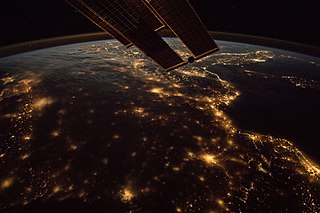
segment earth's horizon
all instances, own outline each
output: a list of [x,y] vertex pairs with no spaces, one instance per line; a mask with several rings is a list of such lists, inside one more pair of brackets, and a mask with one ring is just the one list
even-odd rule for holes
[[[17,43],[9,44],[4,46],[0,46],[0,58],[31,51],[60,46],[85,42],[98,41],[104,40],[113,39],[110,35],[103,32],[90,32],[92,33],[87,33],[71,35],[67,35],[49,38],[44,38],[35,40],[25,41]],[[296,52],[316,57],[320,57],[320,47],[307,44],[283,40],[275,38],[252,35],[240,34],[228,32],[208,31],[211,37],[217,40],[236,42],[258,45],[290,51]],[[169,37],[176,38],[175,34],[169,30],[163,30],[157,33],[163,37]]]
[[[231,211],[316,211],[320,209],[320,180],[318,134],[320,127],[320,58],[264,46],[218,40],[221,51],[195,63],[164,74],[159,67],[134,48],[127,49],[114,40],[107,40],[72,44],[48,48],[6,57],[0,58],[0,138],[3,142],[0,147],[0,209],[12,211],[24,210],[65,209],[124,211],[183,212],[216,211],[220,212]],[[170,45],[186,58],[190,53],[174,38],[165,38]]]

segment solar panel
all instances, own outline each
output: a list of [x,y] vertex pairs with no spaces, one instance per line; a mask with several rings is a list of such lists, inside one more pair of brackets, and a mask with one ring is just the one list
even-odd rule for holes
[[157,14],[165,23],[181,40],[190,50],[194,55],[195,59],[199,59],[215,51],[220,50],[216,44],[210,36],[208,32],[195,11],[191,5],[188,0],[144,0],[146,4],[149,4]]
[[79,12],[87,18],[92,22],[110,35],[124,45],[128,47],[131,45],[130,41],[115,30],[110,26],[107,24],[105,20],[101,14],[99,14],[86,4],[84,2],[77,0],[66,0],[66,2],[70,4],[73,7]]
[[127,4],[137,13],[139,17],[141,17],[146,24],[152,29],[155,31],[158,31],[162,29],[167,26],[161,21],[162,20],[151,11],[143,1],[139,0],[126,0]]
[[90,20],[102,29],[110,34],[126,46],[133,44],[161,66],[168,71],[188,63],[183,61],[179,55],[155,32],[165,27],[169,27],[191,51],[196,58],[190,57],[187,62],[193,63],[194,59],[199,59],[209,54],[218,50],[217,46],[210,36],[205,27],[188,1],[189,0],[65,0]]
[[128,4],[126,0],[78,0],[82,5],[86,5],[91,8],[94,12],[96,14],[104,20],[106,24],[117,31],[121,35],[126,38],[133,44],[141,50],[148,56],[150,57],[166,70],[170,70],[182,65],[185,63],[176,52],[174,52],[166,42],[146,23],[130,4]]

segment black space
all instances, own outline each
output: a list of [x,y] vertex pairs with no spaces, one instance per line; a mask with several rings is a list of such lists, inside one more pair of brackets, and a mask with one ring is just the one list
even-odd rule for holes
[[[283,0],[273,1],[250,1],[228,0],[221,1],[205,0],[190,0],[196,9],[205,24],[209,30],[261,36],[302,43],[320,47],[320,30],[318,29],[320,25],[320,0],[296,1]],[[0,21],[1,29],[0,46],[22,42],[52,37],[99,31],[101,30],[88,21],[62,0],[0,0]]]

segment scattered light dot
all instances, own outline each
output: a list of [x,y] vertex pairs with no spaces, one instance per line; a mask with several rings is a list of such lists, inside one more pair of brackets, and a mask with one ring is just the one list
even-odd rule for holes
[[30,154],[25,154],[21,156],[20,159],[24,160],[30,157]]
[[179,167],[173,167],[173,169],[172,167],[173,171],[177,172],[181,170],[180,169]]
[[105,165],[107,165],[109,161],[108,162],[108,158],[107,160],[106,158],[102,160],[102,163]]
[[199,136],[193,136],[194,139],[198,142],[202,142],[203,141],[203,137]]
[[31,138],[31,136],[29,135],[27,135],[22,138],[26,141],[29,141]]
[[214,165],[218,163],[217,159],[216,161],[216,156],[211,154],[204,154],[200,156],[200,159],[204,161],[206,164],[210,165]]
[[188,152],[188,156],[192,158],[193,156],[194,158],[194,153],[190,152]]
[[1,183],[1,190],[5,190],[13,185],[14,181],[14,179],[10,177],[11,178],[8,178],[4,179]]
[[78,195],[80,198],[84,197],[86,194],[87,193],[83,190],[81,191],[80,192]]
[[74,185],[70,185],[68,188],[69,191],[72,191],[74,189]]
[[78,149],[78,146],[74,144],[71,144],[69,148],[70,148],[70,150],[74,151]]
[[32,192],[32,188],[30,187],[26,187],[25,190],[26,192],[31,193]]
[[52,193],[58,193],[60,190],[61,192],[61,190],[60,186],[55,186],[52,191],[54,192]]
[[148,187],[144,188],[140,190],[142,193],[148,193],[152,190]]
[[221,199],[217,199],[216,201],[218,205],[220,205],[222,207],[226,206],[225,205],[224,201]]
[[70,169],[70,165],[68,163],[64,168],[65,172],[66,171]]
[[233,144],[235,143],[231,140],[227,140],[229,141],[227,143],[231,146],[235,145]]
[[60,135],[60,131],[56,130],[55,130],[51,132],[51,135],[54,137],[58,137]]
[[150,92],[158,94],[162,94],[163,92],[163,88],[154,88],[150,90]]
[[46,106],[50,105],[55,101],[50,97],[45,97],[35,100],[34,105],[33,103],[34,108],[35,108],[40,111],[44,109]]
[[205,177],[203,176],[199,176],[199,180],[202,182],[206,181],[205,180]]
[[116,134],[114,136],[113,134],[113,139],[119,139],[120,137],[120,135]]
[[121,192],[120,197],[123,202],[128,202],[133,201],[131,200],[135,197],[133,192],[128,188],[124,188]]

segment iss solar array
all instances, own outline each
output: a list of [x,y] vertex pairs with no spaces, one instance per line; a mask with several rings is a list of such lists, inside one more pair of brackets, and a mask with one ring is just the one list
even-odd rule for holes
[[169,71],[175,69],[188,63],[181,58],[161,37],[157,32],[165,28],[170,29],[185,45],[193,55],[187,61],[192,62],[219,50],[218,46],[210,36],[207,30],[188,0],[65,0],[74,8],[107,33],[127,47],[134,45],[161,66],[164,70]]

